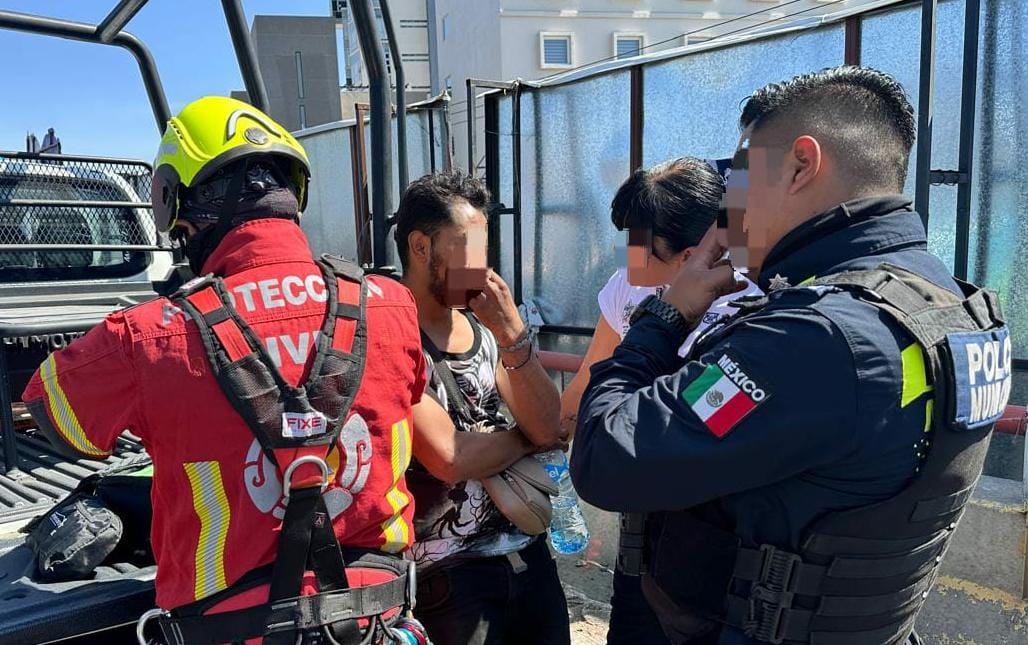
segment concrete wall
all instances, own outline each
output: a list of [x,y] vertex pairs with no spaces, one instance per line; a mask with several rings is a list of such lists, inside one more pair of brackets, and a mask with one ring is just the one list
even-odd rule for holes
[[[271,116],[291,131],[339,120],[341,112],[339,90],[339,75],[335,38],[335,21],[330,17],[259,16],[255,17],[252,29],[252,35],[269,98]],[[303,82],[303,98],[299,94],[296,52],[300,53]],[[307,123],[301,124],[301,105],[304,109]]]

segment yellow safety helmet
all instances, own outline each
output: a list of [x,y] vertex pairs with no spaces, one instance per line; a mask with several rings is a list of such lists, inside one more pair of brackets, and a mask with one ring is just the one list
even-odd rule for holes
[[309,162],[303,147],[285,128],[253,106],[231,98],[216,96],[206,96],[190,103],[176,116],[169,120],[155,162],[151,193],[154,215],[158,229],[166,233],[176,224],[183,190],[201,184],[225,166],[248,156],[263,155],[276,156],[287,162],[300,210],[305,209],[310,172]]

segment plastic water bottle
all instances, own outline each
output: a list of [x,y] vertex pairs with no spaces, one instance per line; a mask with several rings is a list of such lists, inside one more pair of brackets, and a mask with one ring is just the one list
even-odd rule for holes
[[589,543],[589,532],[570,477],[567,458],[564,452],[560,449],[536,455],[558,487],[558,494],[552,498],[553,513],[549,533],[551,543],[557,552],[566,555],[583,551]]

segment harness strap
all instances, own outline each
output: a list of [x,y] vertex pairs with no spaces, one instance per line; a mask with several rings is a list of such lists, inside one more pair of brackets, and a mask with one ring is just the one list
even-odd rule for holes
[[[327,590],[346,588],[345,565],[335,537],[331,522],[319,487],[301,489],[293,492],[287,504],[279,538],[276,558],[272,570],[269,601],[273,602],[298,595],[308,563],[312,559],[313,547],[317,546],[320,563],[329,565],[327,570],[312,569],[318,577],[319,586],[323,580],[328,583]],[[325,547],[331,547],[332,553]]]
[[294,643],[298,631],[314,629],[339,622],[383,614],[404,605],[407,581],[407,574],[401,574],[398,578],[374,585],[344,589],[272,602],[248,608],[206,615],[181,617],[162,616],[158,621],[165,639],[168,645],[207,645],[280,635],[285,636],[290,644]]
[[193,305],[219,341],[227,356],[229,362],[235,362],[254,353],[249,343],[226,309],[220,297],[212,286],[209,286],[189,296],[188,300]]

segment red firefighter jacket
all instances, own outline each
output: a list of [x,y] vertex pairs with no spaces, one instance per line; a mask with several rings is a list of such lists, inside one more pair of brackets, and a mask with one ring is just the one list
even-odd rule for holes
[[[48,357],[33,377],[23,396],[44,433],[62,440],[84,456],[108,457],[125,429],[140,437],[154,464],[152,541],[157,561],[157,604],[168,610],[217,593],[250,571],[273,561],[284,508],[279,475],[240,416],[234,411],[215,379],[195,323],[169,301],[163,298],[115,313],[69,347]],[[334,472],[324,497],[341,545],[401,552],[411,544],[413,504],[403,477],[411,456],[411,409],[423,393],[425,372],[414,299],[407,289],[391,279],[372,276],[367,279],[367,355],[363,379],[338,442],[328,461]],[[246,223],[230,232],[205,264],[204,270],[223,277],[237,309],[260,338],[287,381],[295,386],[306,378],[326,311],[327,289],[300,228],[287,220],[267,219]]]

